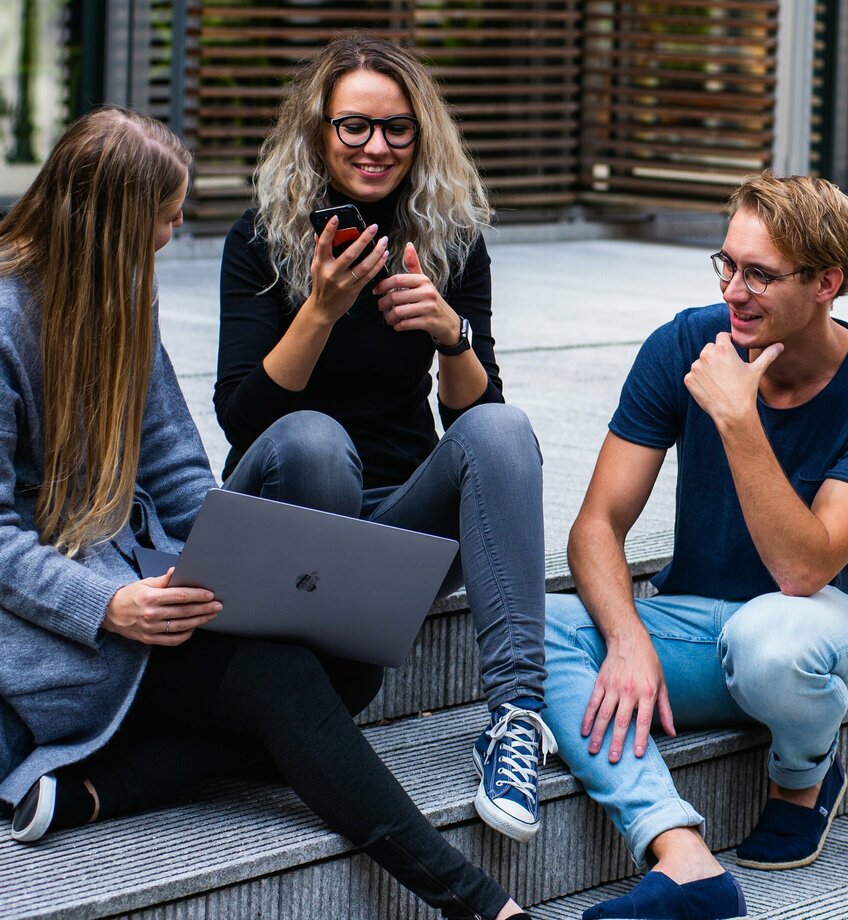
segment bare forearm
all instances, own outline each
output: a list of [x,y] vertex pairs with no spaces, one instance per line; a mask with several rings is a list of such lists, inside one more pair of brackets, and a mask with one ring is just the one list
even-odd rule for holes
[[592,616],[608,645],[631,634],[644,631],[633,601],[632,582],[624,551],[623,535],[619,536],[610,524],[602,520],[586,520],[578,516],[569,536],[568,553],[569,564],[581,600]]
[[636,730],[633,749],[637,757],[645,752],[653,713],[656,705],[664,730],[673,734],[674,726],[662,669],[649,636],[636,611],[629,571],[624,552],[625,537],[643,509],[662,464],[665,451],[627,442],[610,432],[604,441],[583,506],[571,530],[568,549],[569,561],[580,596],[606,641],[607,650],[581,723],[581,734],[589,737],[589,753],[599,753],[609,725],[614,722],[610,743],[609,760],[614,763],[620,759],[631,718],[636,717]]
[[844,560],[836,558],[827,529],[822,522],[800,498],[786,477],[767,439],[757,414],[753,412],[746,420],[722,425],[719,429],[746,524],[762,561],[784,594],[807,595],[814,593],[830,581],[844,565]]
[[476,401],[486,391],[488,384],[488,375],[473,350],[467,350],[460,355],[451,357],[439,356],[439,398],[444,405],[451,409],[463,409]]
[[621,758],[629,725],[634,717],[636,724],[633,749],[637,757],[644,755],[655,705],[665,730],[673,736],[675,729],[662,670],[650,637],[637,613],[633,600],[632,585],[623,549],[623,535],[619,536],[606,522],[600,520],[573,527],[569,545],[569,559],[581,599],[591,614],[606,642],[606,653],[581,722],[581,734],[589,739],[589,753],[599,754],[609,725],[613,726],[609,749],[609,761],[616,764]]
[[279,386],[294,392],[301,391],[306,387],[317,362],[328,340],[333,325],[313,310],[310,297],[300,309],[283,337],[262,362],[267,373]]

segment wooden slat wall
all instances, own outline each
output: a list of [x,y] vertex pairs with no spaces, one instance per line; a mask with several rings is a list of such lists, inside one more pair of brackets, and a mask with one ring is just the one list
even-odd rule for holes
[[826,135],[830,126],[828,120],[832,117],[829,108],[832,101],[830,97],[834,87],[827,85],[828,72],[827,63],[830,49],[827,43],[835,37],[827,34],[828,14],[827,3],[817,1],[815,5],[816,11],[815,42],[812,94],[810,168],[813,172],[820,172],[824,153],[824,146],[829,140]]
[[584,59],[584,89],[582,97],[581,184],[593,198],[617,196],[711,203],[722,202],[744,174],[770,165],[773,145],[778,3],[765,0],[678,0],[674,2],[616,2],[588,0],[585,5]]
[[470,149],[476,157],[500,214],[536,208],[560,207],[575,200],[578,154],[581,13],[579,0],[476,0],[420,0],[416,3],[414,45],[428,59],[461,126]]
[[249,180],[257,151],[274,117],[281,88],[296,71],[299,61],[311,55],[342,28],[367,28],[410,46],[426,58],[438,80],[492,192],[496,206],[501,210],[560,206],[575,200],[578,158],[580,0],[303,0],[239,3],[205,0],[194,4],[186,120],[187,137],[197,150],[197,165],[189,216],[211,224],[229,221],[242,210],[250,194]]
[[[614,2],[610,0],[240,0],[191,0],[185,125],[188,138],[197,150],[197,167],[188,215],[210,232],[227,226],[247,204],[256,153],[274,118],[280,92],[300,64],[343,28],[367,28],[411,46],[426,59],[442,88],[490,188],[501,219],[549,216],[574,201],[647,200],[718,207],[743,174],[770,165],[773,140],[778,2],[766,0],[679,0],[675,2]],[[157,33],[166,47],[169,2],[151,0],[161,21]]]
[[148,102],[147,111],[156,117],[169,122],[171,95],[171,63],[173,12],[171,0],[148,0],[150,8],[151,34],[151,41],[148,53]]

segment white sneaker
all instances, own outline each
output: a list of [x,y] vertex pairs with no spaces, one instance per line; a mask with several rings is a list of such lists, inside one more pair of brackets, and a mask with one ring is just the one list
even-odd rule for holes
[[48,830],[54,814],[56,798],[56,779],[51,773],[41,777],[29,790],[14,811],[11,829],[11,839],[22,842],[33,842],[40,839]]

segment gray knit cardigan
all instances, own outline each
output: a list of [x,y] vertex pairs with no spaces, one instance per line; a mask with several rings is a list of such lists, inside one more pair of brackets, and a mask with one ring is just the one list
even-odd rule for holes
[[[131,562],[135,533],[128,524],[113,540],[88,549],[73,561],[39,540],[34,513],[37,488],[43,477],[42,387],[38,311],[23,281],[0,277],[0,800],[15,806],[33,782],[43,774],[92,754],[112,737],[129,708],[147,662],[149,647],[100,629],[109,602],[119,588],[139,578]],[[206,493],[215,484],[203,447],[159,336],[157,297],[154,303],[154,359],[144,416],[133,519],[143,521],[152,544],[159,550],[179,551]]]

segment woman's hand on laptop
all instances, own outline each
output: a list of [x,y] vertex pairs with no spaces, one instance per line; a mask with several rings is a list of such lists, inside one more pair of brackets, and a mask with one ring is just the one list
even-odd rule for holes
[[176,646],[187,640],[199,626],[203,626],[216,616],[222,608],[221,603],[215,600],[212,592],[204,589],[185,587],[169,587],[173,567],[162,576],[146,578],[120,588],[109,603],[102,625],[103,629],[146,644]]

